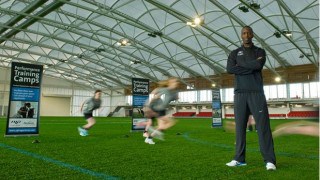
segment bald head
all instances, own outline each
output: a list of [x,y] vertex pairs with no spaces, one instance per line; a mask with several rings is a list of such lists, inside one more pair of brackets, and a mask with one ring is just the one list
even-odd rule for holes
[[244,26],[242,29],[241,33],[241,37],[243,42],[243,46],[246,47],[251,47],[253,45],[252,40],[253,36],[254,37],[252,28],[249,26]]

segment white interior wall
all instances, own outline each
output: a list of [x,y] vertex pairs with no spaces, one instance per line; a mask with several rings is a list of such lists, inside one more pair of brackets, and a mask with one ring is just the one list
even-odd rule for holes
[[200,109],[200,112],[212,112],[212,109]]
[[114,117],[125,117],[126,115],[125,114],[125,110],[126,112],[125,108],[121,108],[118,112],[116,112],[111,116]]
[[196,109],[180,109],[176,112],[196,112]]
[[[111,97],[110,95],[108,99],[110,111],[108,112],[113,112],[116,108],[118,106],[125,106],[127,104],[126,99],[126,97],[122,94],[117,93],[119,92],[112,92]],[[122,108],[112,116],[117,117],[124,117],[126,114],[126,112],[124,108]]]
[[64,97],[46,96],[41,96],[40,107],[40,116],[70,116],[70,109],[71,97]]
[[[269,106],[268,111],[269,109],[269,114],[288,114],[290,112],[290,108],[279,108],[281,107],[275,108],[270,108]],[[291,108],[291,111],[319,111],[319,108],[315,107],[294,107],[296,108]],[[225,114],[234,114],[234,109],[232,108],[229,108],[225,109]]]
[[225,114],[234,114],[234,108],[232,108],[228,107],[230,108],[225,108]]
[[268,110],[269,110],[269,114],[286,114],[290,112],[290,108],[284,107],[283,109],[282,107],[272,108],[269,107]]
[[290,109],[292,110],[290,111],[319,111],[319,107],[294,107]]

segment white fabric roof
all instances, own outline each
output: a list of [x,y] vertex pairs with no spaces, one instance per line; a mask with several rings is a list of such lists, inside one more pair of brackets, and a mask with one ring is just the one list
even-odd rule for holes
[[[255,33],[254,43],[267,51],[267,61],[265,67],[272,70],[278,67],[284,67],[309,64],[319,65],[319,0],[190,0],[1,0],[0,5],[0,67],[10,67],[12,61],[48,65],[45,75],[61,78],[81,84],[97,88],[115,89],[130,85],[132,77],[145,78],[155,81],[163,80],[170,76],[185,78],[201,76],[207,78],[212,75],[224,74],[228,55],[232,50],[241,45],[240,30],[245,25],[250,25]],[[186,25],[186,21],[191,21],[196,15],[205,21],[201,26],[193,27]],[[120,46],[116,43],[121,39],[128,39],[130,46]],[[285,37],[283,30],[292,31],[292,37]],[[161,36],[152,37],[147,34],[161,32]],[[248,12],[240,11],[240,7],[248,7]],[[282,37],[276,38],[274,32],[279,32]],[[255,4],[260,5],[260,9],[253,8]]]

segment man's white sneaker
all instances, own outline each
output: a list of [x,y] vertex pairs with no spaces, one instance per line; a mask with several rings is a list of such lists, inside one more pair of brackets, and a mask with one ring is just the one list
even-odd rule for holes
[[235,160],[230,161],[232,162],[226,163],[227,166],[232,167],[239,166],[243,166],[248,165],[244,162],[239,162]]
[[269,170],[276,170],[276,167],[273,163],[269,162],[266,164],[266,169]]
[[152,140],[153,139],[147,138],[145,139],[145,143],[149,144],[153,144],[152,145],[156,143]]

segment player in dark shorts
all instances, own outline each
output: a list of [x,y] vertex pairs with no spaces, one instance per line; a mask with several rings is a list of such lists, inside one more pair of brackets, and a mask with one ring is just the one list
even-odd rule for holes
[[176,90],[179,85],[179,82],[177,78],[169,78],[162,86],[162,87],[157,88],[154,93],[154,96],[150,102],[149,107],[151,111],[155,113],[158,120],[158,126],[154,129],[151,125],[148,129],[152,137],[159,138],[157,139],[163,140],[163,131],[175,125],[175,120],[169,116],[166,112],[166,110],[168,107],[170,102],[178,99],[178,94]]
[[92,128],[96,122],[96,121],[93,117],[93,111],[99,108],[100,108],[102,102],[101,98],[101,94],[102,94],[101,90],[96,90],[93,97],[86,100],[81,106],[81,112],[83,112],[84,117],[87,121],[87,124],[83,125],[82,127],[78,127],[78,129],[80,136],[87,136],[89,135],[88,130]]

